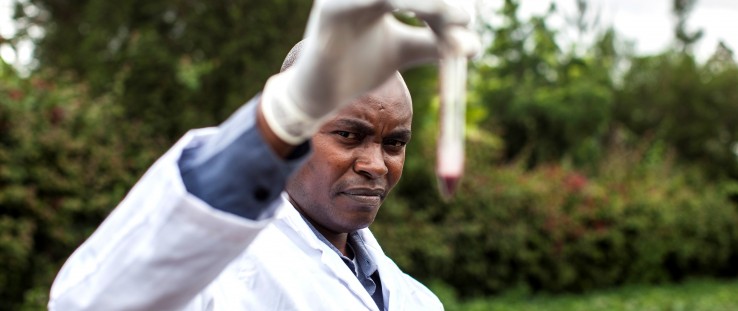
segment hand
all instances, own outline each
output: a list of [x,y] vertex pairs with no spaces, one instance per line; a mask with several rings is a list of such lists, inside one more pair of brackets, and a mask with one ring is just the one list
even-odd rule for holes
[[[419,63],[439,58],[439,45],[452,45],[458,53],[471,56],[479,50],[478,38],[465,27],[469,20],[468,14],[459,8],[442,0],[316,0],[309,18],[304,46],[294,66],[288,70],[271,78],[267,84],[262,99],[262,110],[267,123],[277,136],[287,143],[296,145],[309,138],[332,113],[358,96],[378,86],[397,70]],[[403,24],[394,18],[390,12],[397,9],[413,12],[431,27],[414,27]]]

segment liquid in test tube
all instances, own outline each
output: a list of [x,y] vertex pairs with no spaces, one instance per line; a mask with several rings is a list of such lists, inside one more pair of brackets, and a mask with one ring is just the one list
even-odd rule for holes
[[441,107],[439,115],[440,129],[437,145],[437,154],[436,173],[439,184],[440,194],[444,200],[449,200],[455,192],[463,173],[464,163],[466,96],[467,60],[465,56],[448,49],[443,54],[440,65],[441,95]]

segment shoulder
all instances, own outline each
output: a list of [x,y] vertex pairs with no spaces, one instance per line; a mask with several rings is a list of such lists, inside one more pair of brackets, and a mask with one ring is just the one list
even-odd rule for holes
[[436,295],[424,285],[411,276],[402,271],[396,263],[384,253],[376,239],[369,229],[362,229],[360,232],[367,248],[371,253],[378,265],[383,284],[389,283],[388,288],[392,292],[390,296],[401,297],[403,308],[415,310],[443,310],[443,305]]

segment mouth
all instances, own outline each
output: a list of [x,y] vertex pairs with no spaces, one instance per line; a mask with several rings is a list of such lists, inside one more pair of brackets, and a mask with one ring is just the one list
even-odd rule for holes
[[345,195],[353,200],[364,204],[379,205],[385,197],[385,193],[384,189],[378,188],[353,188],[342,191],[341,194]]

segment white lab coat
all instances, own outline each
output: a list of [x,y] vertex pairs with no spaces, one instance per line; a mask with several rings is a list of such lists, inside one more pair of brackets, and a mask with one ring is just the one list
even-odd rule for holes
[[[190,132],[152,166],[122,202],[96,231],[70,258],[59,273],[52,287],[49,309],[61,311],[86,310],[106,311],[123,310],[377,310],[376,303],[336,253],[316,237],[296,210],[284,198],[272,204],[281,204],[272,220],[252,221],[217,210],[187,192],[181,180],[177,162],[183,148],[198,144],[214,130],[208,129]],[[425,287],[404,273],[385,255],[369,230],[364,228],[360,233],[366,242],[368,251],[378,265],[385,302],[389,310],[443,310],[440,301]]]

